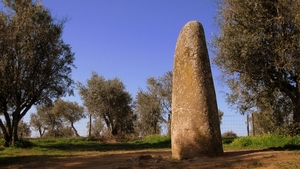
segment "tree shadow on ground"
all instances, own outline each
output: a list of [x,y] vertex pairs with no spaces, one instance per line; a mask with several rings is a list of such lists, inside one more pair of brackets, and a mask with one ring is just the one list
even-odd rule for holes
[[253,153],[261,152],[265,151],[269,151],[266,149],[257,149],[253,150],[233,150],[225,152],[224,151],[224,156],[229,156],[233,157],[236,156],[249,155]]

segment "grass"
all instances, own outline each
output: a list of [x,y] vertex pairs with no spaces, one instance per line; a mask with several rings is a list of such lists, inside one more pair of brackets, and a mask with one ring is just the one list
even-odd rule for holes
[[[150,135],[140,139],[135,139],[130,141],[126,143],[102,143],[98,141],[93,140],[89,140],[85,138],[61,138],[57,139],[53,138],[45,139],[31,139],[26,141],[19,142],[14,146],[7,148],[0,147],[0,157],[9,156],[17,156],[22,154],[35,155],[70,155],[77,154],[83,152],[94,152],[121,151],[150,149],[154,149],[171,148],[171,138],[167,136],[154,135]],[[251,136],[247,137],[231,138],[223,138],[223,147],[227,149],[273,149],[277,150],[286,149],[300,149],[300,136],[269,135],[262,135],[260,136]],[[0,138],[0,144],[4,142],[4,140]]]
[[300,136],[293,136],[277,135],[273,135],[270,134],[266,135],[256,136],[240,137],[235,139],[229,144],[223,144],[224,148],[235,149],[272,149],[277,150],[292,149],[292,150],[296,149],[300,149]]
[[[17,155],[26,151],[31,151],[33,155],[45,154],[52,155],[56,155],[75,154],[79,152],[94,151],[105,152],[110,151],[135,150],[152,149],[171,148],[171,138],[167,136],[154,135],[150,135],[140,139],[134,139],[126,143],[102,143],[98,141],[93,140],[89,140],[85,138],[62,138],[54,139],[56,138],[42,139],[32,139],[19,142],[14,146],[7,148],[0,147],[0,157],[7,155]],[[263,135],[259,136],[251,136],[235,138],[223,138],[223,147],[229,149],[273,149],[277,150],[284,149],[300,149],[300,136],[271,135]],[[0,138],[0,144],[4,142],[4,140]]]
[[171,139],[169,136],[154,135],[151,135],[147,136],[141,139],[135,139],[131,141],[131,143],[142,144],[159,144],[157,143],[163,144],[170,145]]
[[102,143],[98,141],[90,140],[85,139],[87,138],[62,138],[54,139],[56,138],[42,139],[34,139],[26,140],[22,141],[15,146],[12,146],[8,148],[0,149],[0,157],[14,156],[25,155],[23,154],[30,155],[73,155],[80,154],[83,152],[96,152],[119,151],[137,150],[152,149],[156,149],[171,148],[170,137],[164,136],[154,135],[152,136],[148,136],[144,138],[140,139],[136,139],[131,141],[127,143]]
[[[170,149],[171,145],[171,137],[156,135],[152,135],[139,139],[135,139],[125,143],[102,143],[99,141],[93,140],[89,140],[85,138],[65,138],[53,139],[55,138],[47,139],[35,139],[25,140],[17,143],[16,146],[12,146],[8,148],[4,148],[0,146],[0,167],[4,165],[5,166],[19,162],[28,162],[34,160],[45,158],[49,158],[64,157],[76,155],[97,155],[114,151],[131,151],[150,149]],[[226,149],[260,149],[291,150],[300,149],[300,136],[271,135],[261,135],[263,136],[231,138],[232,139],[224,138],[223,141],[223,147]],[[259,166],[259,163],[252,163],[255,167]],[[0,139],[0,144],[4,142],[3,139]]]
[[[30,162],[28,161],[44,158],[59,157],[63,156],[63,157],[75,155],[95,155],[108,152],[115,151],[130,151],[150,149],[159,149],[170,148],[171,144],[170,137],[155,135],[153,136],[148,136],[144,138],[140,139],[136,139],[131,141],[127,143],[102,143],[99,141],[92,140],[88,140],[85,138],[63,138],[35,139],[25,140],[20,142],[15,146],[0,149],[0,167],[5,166],[19,162]],[[3,139],[0,139],[0,143],[4,143]]]

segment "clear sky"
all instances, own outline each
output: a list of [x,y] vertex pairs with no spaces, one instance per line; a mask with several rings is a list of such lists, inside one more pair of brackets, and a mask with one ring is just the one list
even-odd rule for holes
[[[217,7],[213,0],[85,0],[41,0],[42,4],[51,11],[52,15],[58,19],[66,18],[67,16],[68,20],[65,24],[63,38],[66,43],[70,44],[75,55],[75,64],[77,68],[72,71],[72,78],[77,82],[79,81],[85,84],[90,77],[93,70],[107,79],[116,77],[120,78],[125,85],[127,90],[131,93],[134,99],[139,88],[145,88],[147,78],[161,76],[168,71],[172,70],[175,46],[181,28],[189,21],[196,20],[202,23],[204,28],[207,42],[211,40],[212,34],[217,34],[218,30],[214,20],[217,11]],[[236,115],[235,111],[230,109],[226,103],[222,91],[227,90],[218,78],[220,74],[216,66],[212,65],[213,74],[218,103],[218,107],[227,115]],[[75,96],[65,98],[70,101],[76,101],[80,104],[82,104],[77,91],[75,89]],[[81,130],[86,130],[86,121],[82,121],[77,123]],[[244,125],[245,121],[244,116],[240,116],[238,122]],[[246,134],[235,131],[240,135]],[[236,123],[235,119],[234,121],[227,123]]]

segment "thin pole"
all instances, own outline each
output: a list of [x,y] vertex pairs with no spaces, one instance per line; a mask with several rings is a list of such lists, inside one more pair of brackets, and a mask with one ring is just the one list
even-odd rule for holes
[[247,114],[246,122],[247,126],[247,135],[248,137],[250,133],[249,128],[249,115]]
[[255,136],[255,131],[254,118],[254,114],[252,112],[251,116],[252,114],[252,136]]

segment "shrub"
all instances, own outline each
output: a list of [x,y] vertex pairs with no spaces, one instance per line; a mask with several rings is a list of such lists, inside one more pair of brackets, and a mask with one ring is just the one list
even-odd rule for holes
[[237,134],[232,131],[228,131],[224,133],[223,132],[222,137],[231,138],[236,138],[239,136]]
[[238,137],[237,134],[232,131],[228,131],[222,134],[222,143],[225,144],[229,144],[233,142],[235,138],[236,139]]
[[236,149],[243,148],[273,148],[271,149],[294,147],[300,147],[300,136],[295,136],[277,135],[268,134],[266,135],[254,136],[240,137],[235,139],[231,144],[228,144],[224,147],[229,148],[238,148]]
[[21,148],[29,148],[33,146],[33,143],[27,140],[20,139],[22,140],[19,140],[15,142],[14,143],[14,147]]

